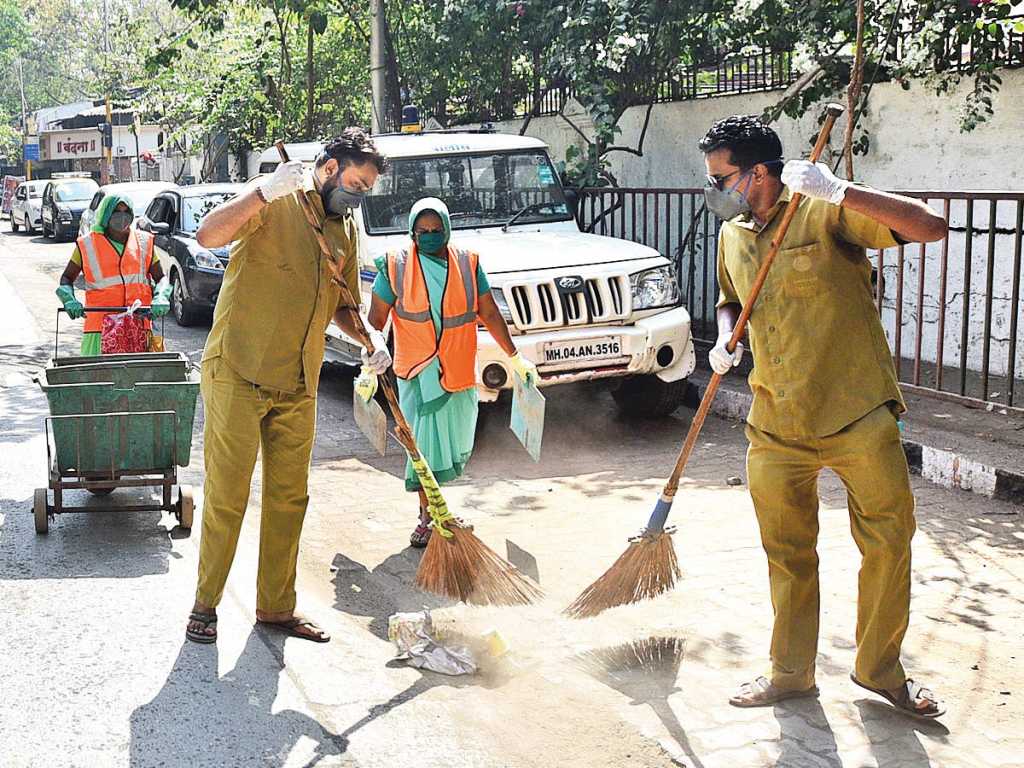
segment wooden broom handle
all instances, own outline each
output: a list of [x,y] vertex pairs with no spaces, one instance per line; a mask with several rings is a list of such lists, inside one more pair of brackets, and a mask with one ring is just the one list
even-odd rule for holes
[[[323,234],[322,226],[305,193],[298,189],[294,194],[300,205],[310,226],[313,230],[322,254],[327,258],[332,274],[332,281],[340,288],[341,296],[352,318],[357,340],[368,350],[373,350],[372,341],[358,310],[359,304],[343,277],[342,270]],[[412,430],[400,408],[394,382],[389,371],[378,378],[396,423],[395,435],[414,461],[421,459]],[[283,163],[289,161],[285,144],[278,140],[275,145]]]
[[[759,270],[747,300],[744,304],[727,346],[729,353],[733,352],[744,335],[749,318],[772,265],[778,253],[802,197],[799,193],[794,193],[788,203],[770,249]],[[664,488],[663,497],[669,499],[674,497],[680,479],[695,445],[723,376],[714,371],[689,429],[673,470]],[[832,103],[827,106],[824,120],[810,157],[810,162],[817,162],[827,143],[835,121],[845,111],[841,105]]]

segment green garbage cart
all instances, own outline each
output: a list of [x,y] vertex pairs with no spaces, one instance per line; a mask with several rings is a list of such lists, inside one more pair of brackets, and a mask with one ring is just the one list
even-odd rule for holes
[[[49,473],[49,486],[35,490],[34,511],[36,533],[47,533],[50,520],[59,514],[108,510],[132,512],[151,511],[172,511],[183,529],[192,527],[194,506],[191,486],[179,485],[176,499],[171,500],[177,480],[177,468],[189,465],[192,434],[200,376],[186,356],[179,353],[142,353],[93,357],[53,357],[36,379],[48,400],[50,416],[45,419]],[[85,489],[100,497],[122,487],[162,488],[162,503],[71,506],[64,504],[64,490]],[[48,490],[53,492],[53,504],[48,501]]]

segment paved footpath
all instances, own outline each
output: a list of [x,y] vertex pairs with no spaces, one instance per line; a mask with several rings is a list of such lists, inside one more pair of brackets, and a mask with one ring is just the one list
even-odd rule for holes
[[[182,633],[194,586],[199,528],[189,537],[168,515],[103,513],[59,518],[45,538],[33,533],[29,499],[45,478],[44,401],[28,378],[51,331],[52,273],[63,254],[0,237],[0,273],[10,287],[0,305],[0,328],[9,315],[33,321],[31,342],[0,345],[0,645],[0,766],[509,766],[614,766],[970,768],[1024,766],[1021,650],[1024,529],[1019,508],[915,479],[919,529],[914,541],[914,603],[904,656],[911,673],[947,698],[950,710],[942,723],[918,724],[888,710],[850,683],[858,554],[849,535],[845,498],[834,475],[822,477],[821,539],[822,622],[818,680],[822,697],[759,710],[732,709],[725,700],[738,684],[764,671],[771,621],[765,564],[747,490],[726,485],[728,475],[743,475],[744,440],[738,424],[710,419],[674,508],[675,542],[685,574],[677,589],[659,599],[575,622],[559,611],[614,560],[650,510],[691,415],[687,410],[656,424],[615,417],[608,394],[597,387],[550,390],[543,461],[534,465],[507,429],[507,405],[484,409],[476,452],[465,480],[445,490],[451,506],[474,522],[482,539],[536,574],[548,597],[536,606],[511,609],[455,607],[410,588],[419,555],[405,546],[415,505],[401,489],[402,460],[396,448],[384,459],[373,454],[352,423],[348,376],[330,371],[321,387],[320,427],[298,581],[301,607],[334,634],[326,647],[281,638],[252,627],[260,489],[255,482],[239,552],[221,611],[221,639],[215,648],[185,643]],[[430,605],[447,636],[474,644],[490,628],[501,632],[512,651],[500,660],[483,655],[481,675],[447,678],[397,665],[385,634],[388,614]],[[202,486],[200,425],[185,480]],[[638,664],[623,645],[660,648],[659,660]]]

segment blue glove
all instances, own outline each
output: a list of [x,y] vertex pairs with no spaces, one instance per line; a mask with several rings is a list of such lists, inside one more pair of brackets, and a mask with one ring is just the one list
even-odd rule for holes
[[78,319],[84,316],[84,308],[81,302],[76,299],[73,285],[61,284],[56,291],[56,294],[61,301],[70,318],[73,319]]
[[152,318],[157,318],[162,317],[168,313],[170,309],[170,304],[169,300],[171,288],[166,280],[162,280],[155,290],[153,296],[151,303],[150,311]]

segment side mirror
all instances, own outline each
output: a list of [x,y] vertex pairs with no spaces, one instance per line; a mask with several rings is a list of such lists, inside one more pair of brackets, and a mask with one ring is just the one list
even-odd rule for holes
[[563,193],[566,201],[574,217],[578,219],[579,193],[577,189],[573,188],[564,188]]
[[160,235],[166,235],[170,233],[171,229],[171,224],[164,222],[150,222],[150,230],[153,234]]

